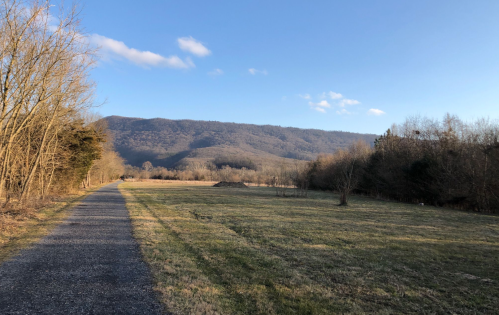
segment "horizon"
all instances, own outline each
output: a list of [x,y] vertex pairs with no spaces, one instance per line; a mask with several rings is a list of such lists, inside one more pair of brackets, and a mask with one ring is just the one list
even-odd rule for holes
[[284,1],[267,2],[207,3],[200,1],[185,3],[158,3],[150,1],[139,6],[121,2],[87,0],[82,7],[82,22],[92,44],[101,48],[98,66],[91,73],[97,85],[97,103],[106,103],[98,109],[102,116],[115,115],[133,117],[218,121],[262,125],[286,126],[303,129],[340,130],[348,132],[382,134],[394,123],[400,123],[408,116],[419,115],[440,119],[448,112],[466,120],[486,117],[499,119],[498,62],[499,43],[493,39],[499,30],[495,12],[499,12],[499,1],[480,1],[479,5],[464,1],[401,3],[395,0],[343,2],[320,1],[313,4]]

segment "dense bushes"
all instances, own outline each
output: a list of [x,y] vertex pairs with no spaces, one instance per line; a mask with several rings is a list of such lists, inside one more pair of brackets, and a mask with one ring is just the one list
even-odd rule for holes
[[322,156],[310,163],[307,173],[312,188],[345,191],[340,184],[345,185],[347,178],[359,179],[354,180],[350,190],[379,197],[408,202],[425,203],[442,206],[486,212],[499,212],[499,125],[484,118],[467,124],[454,116],[446,115],[442,121],[418,117],[407,119],[402,125],[395,125],[375,141],[373,150],[363,154],[365,158],[354,158],[355,147],[329,156]]

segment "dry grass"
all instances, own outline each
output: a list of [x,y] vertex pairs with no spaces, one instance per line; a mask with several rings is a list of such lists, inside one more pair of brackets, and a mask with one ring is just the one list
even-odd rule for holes
[[76,194],[64,197],[54,198],[50,201],[33,203],[18,209],[6,209],[0,210],[0,263],[14,255],[20,250],[34,243],[47,234],[67,217],[69,213],[67,210],[71,208],[89,194],[104,185],[99,185],[85,191],[80,191]]
[[499,217],[427,207],[378,201],[354,196],[349,207],[337,207],[337,196],[315,191],[306,199],[274,197],[275,191],[267,188],[231,189],[188,184],[147,182],[142,183],[126,183],[120,186],[133,219],[135,236],[140,241],[143,255],[151,266],[156,280],[156,287],[168,308],[176,314],[358,314],[369,313],[392,314],[493,314],[499,309]]
[[123,181],[128,182],[137,182],[148,183],[169,184],[182,184],[182,185],[186,184],[192,186],[199,186],[197,185],[206,186],[211,186],[219,182],[215,181],[190,181],[184,180],[186,181],[178,180],[170,180],[150,179],[137,179],[133,178],[131,179],[126,179]]

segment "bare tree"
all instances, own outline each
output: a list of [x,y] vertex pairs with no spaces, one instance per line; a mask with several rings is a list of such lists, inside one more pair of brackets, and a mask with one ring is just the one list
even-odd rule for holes
[[153,166],[151,162],[149,161],[147,161],[142,164],[142,169],[147,172],[151,172],[153,168]]
[[49,14],[50,2],[46,1],[3,0],[0,4],[0,194],[5,193],[9,199],[11,194],[16,194],[20,200],[26,199],[30,194],[34,181],[39,182],[41,194],[45,194],[52,180],[53,168],[56,167],[55,154],[59,147],[58,133],[62,130],[61,126],[77,116],[92,104],[93,89],[94,85],[89,79],[89,70],[95,64],[94,52],[80,29],[76,6],[69,11],[61,10],[57,25],[51,24],[55,19]]
[[301,161],[296,160],[294,163],[294,169],[291,174],[291,178],[293,183],[295,187],[295,196],[300,197],[308,197],[308,191],[310,183],[309,174],[309,169],[310,165]]
[[347,150],[340,150],[334,154],[334,161],[331,165],[330,173],[333,180],[335,189],[340,193],[340,205],[347,205],[349,196],[352,191],[357,188],[362,176],[362,172],[366,162],[371,152],[370,146],[363,141],[358,141],[350,145]]

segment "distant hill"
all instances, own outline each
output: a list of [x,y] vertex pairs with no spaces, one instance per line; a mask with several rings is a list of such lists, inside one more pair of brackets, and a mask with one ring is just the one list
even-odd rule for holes
[[325,131],[313,129],[286,128],[277,126],[228,123],[208,121],[130,118],[117,116],[111,116],[105,118],[114,136],[114,144],[116,149],[129,164],[140,167],[144,161],[149,161],[155,166],[161,166],[169,168],[180,167],[195,163],[203,163],[218,157],[232,157],[249,159],[259,167],[271,163],[276,163],[284,158],[296,160],[312,160],[320,153],[332,153],[339,148],[344,148],[354,141],[360,139],[372,144],[377,135],[334,131]]

